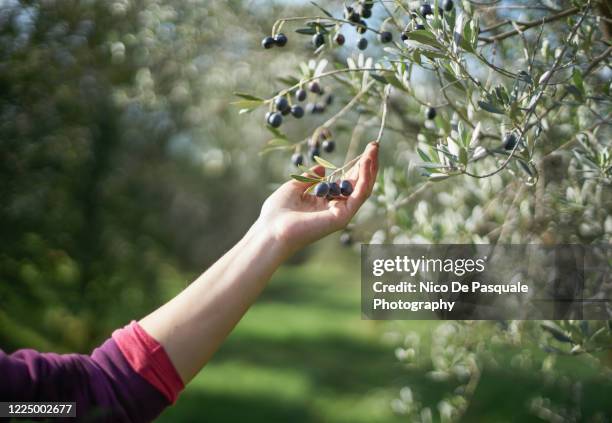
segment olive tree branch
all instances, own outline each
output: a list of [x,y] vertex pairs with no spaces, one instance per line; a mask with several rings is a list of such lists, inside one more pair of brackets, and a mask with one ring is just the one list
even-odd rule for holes
[[[598,65],[612,54],[612,46],[609,46],[604,52],[594,58],[587,68],[583,73],[583,77],[587,76],[595,70]],[[566,89],[558,100],[554,101],[552,105],[544,111],[544,112],[539,118],[539,119],[531,123],[526,127],[526,131],[530,130],[531,128],[535,126],[543,119],[553,110],[557,108],[560,103],[566,98],[569,93]]]
[[264,100],[263,103],[266,104],[272,103],[276,97],[283,96],[305,84],[312,81],[317,80],[339,74],[343,73],[358,72],[395,72],[395,70],[382,68],[347,68],[337,69],[319,74],[308,78],[304,79],[290,87],[284,89],[278,92],[274,97]]
[[[380,125],[378,135],[374,142],[379,143],[381,139],[384,132],[384,128],[386,123],[387,113],[387,104],[391,89],[391,85],[387,84],[384,90],[381,108],[382,108],[381,124]],[[341,167],[334,170],[327,178],[331,180],[335,175],[341,172],[344,173],[346,170],[351,168],[361,157],[361,153]]]
[[300,145],[308,142],[310,140],[318,140],[320,132],[332,126],[344,115],[354,107],[357,103],[369,90],[375,81],[371,81],[364,89],[359,92],[341,109],[334,115],[321,125],[314,130],[312,135],[294,144],[297,150]]
[[[579,28],[586,17],[591,6],[591,0],[589,0],[585,8],[583,13],[578,21],[574,26],[561,52],[553,64],[550,70],[545,73],[545,77],[540,84],[540,89],[532,101],[524,119],[525,123],[522,128],[519,128],[520,138],[523,138],[527,132],[529,127],[529,121],[544,93],[547,85],[556,71],[558,70],[559,66]],[[521,142],[516,142],[513,148],[508,156],[500,166],[495,170],[483,175],[474,174],[465,170],[462,173],[468,176],[481,179],[492,176],[500,172],[507,167],[513,157]]]
[[386,122],[387,118],[388,104],[388,100],[391,90],[391,85],[387,84],[385,87],[383,96],[382,105],[382,110],[381,121],[379,131],[375,142],[379,144],[383,135]]
[[368,26],[366,26],[344,19],[327,16],[309,16],[305,17],[303,16],[299,17],[283,18],[278,20],[273,24],[272,29],[272,36],[276,35],[278,31],[282,28],[282,25],[287,22],[304,21],[312,20],[321,21],[329,21],[337,23],[345,23],[354,26],[359,25],[357,26],[365,27],[365,29],[380,35],[380,31],[377,30]]
[[577,7],[573,7],[544,18],[521,23],[522,24],[516,23],[521,28],[517,28],[489,37],[483,36],[479,37],[479,40],[487,44],[503,40],[518,34],[522,31],[524,31],[533,27],[556,21],[575,14],[581,10]]

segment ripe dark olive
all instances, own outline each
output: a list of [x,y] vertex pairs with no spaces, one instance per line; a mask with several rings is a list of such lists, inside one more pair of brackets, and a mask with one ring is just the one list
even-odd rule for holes
[[515,134],[513,133],[508,133],[504,136],[503,141],[503,146],[505,150],[513,150],[515,147],[517,143],[517,138]]
[[359,23],[356,27],[356,32],[360,34],[364,34],[367,30],[367,23],[363,20],[359,22]]
[[379,39],[381,43],[388,43],[392,41],[392,36],[391,32],[387,31],[386,31],[379,33]]
[[327,128],[322,128],[321,132],[320,130],[319,138],[322,140],[329,140],[332,138],[332,134],[331,131]]
[[298,153],[294,153],[291,158],[291,162],[297,167],[303,164],[304,160],[304,158],[302,154]]
[[323,142],[322,145],[323,150],[327,153],[332,153],[335,149],[335,142],[332,140],[327,140]]
[[306,106],[306,113],[311,114],[319,114],[324,112],[326,108],[322,105],[317,103],[308,103]]
[[318,145],[315,146],[310,148],[309,151],[309,156],[312,161],[314,161],[314,157],[316,156],[320,156],[320,149]]
[[344,181],[341,181],[340,186],[341,194],[344,196],[349,196],[351,195],[353,191],[353,187],[350,181],[346,180],[342,180]]
[[313,45],[317,48],[324,44],[325,42],[325,38],[323,33],[317,33],[313,35],[312,41]]
[[295,96],[297,101],[301,101],[300,102],[305,100],[307,96],[307,92],[304,89],[300,88],[296,91]]
[[329,190],[329,184],[325,182],[320,182],[315,188],[314,192],[317,197],[324,197],[328,194]]
[[340,241],[343,246],[348,246],[352,245],[353,241],[351,234],[348,232],[343,232],[340,237]]
[[325,105],[317,103],[315,103],[313,113],[316,114],[320,114],[325,112]]
[[345,41],[345,38],[343,34],[339,33],[337,33],[334,38],[335,43],[341,46],[344,45]]
[[333,197],[337,197],[340,196],[341,192],[341,190],[339,184],[336,182],[331,182],[329,185],[329,192],[328,194]]
[[431,120],[435,119],[437,112],[435,108],[431,107],[430,107],[425,111],[425,115],[426,119]]
[[408,40],[408,37],[407,32],[402,32],[401,36],[400,37],[402,41],[404,41]]
[[268,111],[265,115],[265,122],[268,123],[270,118],[273,113],[274,112]]
[[314,93],[319,93],[321,92],[321,88],[320,84],[316,81],[314,81],[310,83],[308,87],[309,91],[313,92]]
[[274,38],[274,41],[276,45],[280,47],[284,47],[287,43],[288,39],[286,35],[282,33],[278,33]]
[[346,15],[346,19],[352,22],[357,23],[361,20],[361,17],[359,13],[353,9],[351,7],[351,9],[350,13],[347,8]]
[[366,38],[362,38],[358,40],[357,46],[360,50],[364,50],[367,48],[368,44],[368,40]]
[[281,126],[283,119],[281,113],[277,112],[273,112],[268,118],[267,121],[269,125],[275,128],[277,128]]
[[304,115],[304,110],[301,106],[297,105],[293,105],[290,110],[292,116],[298,119],[302,118]]
[[267,36],[262,40],[261,44],[265,49],[269,49],[275,45],[275,41],[273,37],[269,36]]
[[372,16],[372,12],[370,8],[367,8],[363,6],[360,8],[360,12],[359,12],[362,18],[367,19],[371,17]]
[[354,11],[354,8],[350,6],[346,6],[343,14],[345,19],[349,20],[350,17]]
[[422,4],[419,10],[421,15],[425,17],[425,16],[433,14],[433,9],[432,11],[431,5],[427,4]]
[[446,11],[448,12],[452,10],[454,6],[453,0],[444,0],[442,3],[442,8]]
[[276,109],[282,112],[289,110],[290,107],[287,99],[283,96],[275,98],[275,103]]

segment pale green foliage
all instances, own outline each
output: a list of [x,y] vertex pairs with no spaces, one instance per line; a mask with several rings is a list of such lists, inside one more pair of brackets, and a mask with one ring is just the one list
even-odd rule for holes
[[[434,16],[410,18],[410,11],[421,3],[415,1],[376,2],[374,17],[367,22],[372,32],[390,30],[395,40],[389,44],[372,43],[366,52],[357,54],[349,39],[341,51],[330,41],[336,31],[350,35],[354,30],[342,17],[342,10],[332,5],[322,13],[314,7],[310,19],[280,16],[272,31],[295,29],[307,37],[317,31],[325,33],[329,42],[316,50],[317,60],[303,63],[284,84],[277,94],[285,95],[315,79],[343,96],[346,107],[335,109],[336,115],[322,125],[342,140],[347,133],[346,150],[355,155],[355,143],[372,134],[379,122],[384,87],[392,87],[381,152],[382,168],[372,203],[358,216],[357,226],[378,221],[378,229],[364,241],[396,243],[610,243],[612,239],[612,174],[610,112],[610,18],[603,2],[592,0],[573,1],[489,2],[455,1],[455,11],[441,15],[433,1]],[[517,355],[513,365],[533,367],[545,378],[555,378],[554,355],[574,355],[598,368],[610,378],[610,371],[599,361],[612,346],[612,326],[607,322],[564,321],[560,322],[444,323],[437,328],[431,350],[432,379],[455,382],[458,387],[435,407],[417,402],[417,385],[403,390],[392,408],[410,416],[411,421],[456,421],[463,415],[485,366],[495,365],[495,346],[539,343],[549,355],[541,364],[532,357]],[[553,421],[580,420],[580,407],[558,410],[544,398],[536,397],[529,407],[537,416]],[[274,134],[287,142],[281,149],[298,150],[317,142],[319,126],[312,133],[289,136],[279,131]],[[397,358],[408,365],[424,353],[409,335],[396,351]],[[438,114],[434,121],[423,120],[424,109],[435,105]],[[512,132],[518,141],[514,147],[504,148],[503,139]],[[415,23],[426,25],[424,30],[415,30]],[[271,104],[272,98],[261,100],[260,105]],[[405,29],[406,43],[398,38]]]

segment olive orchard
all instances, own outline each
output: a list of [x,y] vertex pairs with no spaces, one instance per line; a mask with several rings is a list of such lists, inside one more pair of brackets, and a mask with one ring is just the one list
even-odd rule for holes
[[[366,136],[380,141],[383,160],[374,199],[342,237],[343,244],[354,238],[376,243],[537,243],[547,245],[559,243],[609,244],[612,237],[612,171],[610,115],[610,65],[612,18],[609,2],[593,0],[555,1],[367,1],[327,7],[313,3],[311,15],[279,17],[261,46],[281,53],[303,43],[311,44],[312,56],[293,71],[279,77],[279,91],[268,97],[239,92],[236,104],[244,114],[263,108],[267,111],[263,124],[274,134],[263,152],[285,152],[303,174],[292,176],[310,182],[316,194],[322,184],[331,183],[355,163],[359,144]],[[555,373],[555,358],[567,354],[596,367],[610,379],[609,356],[612,345],[612,321],[565,321],[441,322],[432,339],[430,377],[455,385],[432,412],[432,405],[418,403],[418,387],[405,387],[392,407],[415,421],[456,421],[464,414],[487,366],[501,366],[494,352],[506,345],[540,345],[547,355],[536,361],[527,348],[511,359],[511,365],[530,369],[575,393],[572,404],[555,404],[535,394],[529,406],[536,415],[548,421],[581,421],[580,384]],[[425,358],[416,333],[400,334],[396,355],[407,367]],[[307,133],[292,131],[292,108],[306,100],[306,119],[314,122]],[[321,157],[321,144],[332,140],[345,156],[343,165]],[[316,175],[305,165],[307,159],[333,171],[323,178]],[[342,106],[333,108],[330,92]],[[598,293],[586,285],[586,297]],[[604,410],[589,419],[605,419]],[[324,123],[311,115],[326,114]],[[608,286],[603,298],[610,298]]]

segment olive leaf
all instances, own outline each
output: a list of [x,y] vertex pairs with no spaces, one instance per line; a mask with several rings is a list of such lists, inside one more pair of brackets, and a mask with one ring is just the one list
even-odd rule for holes
[[314,156],[314,160],[319,164],[324,167],[330,169],[337,169],[337,167],[333,164],[326,160],[318,156]]
[[310,1],[311,5],[312,4],[320,10],[326,15],[331,18],[333,18],[333,15],[328,11],[319,5],[315,2],[314,1]]
[[442,46],[429,31],[425,30],[417,30],[404,34],[407,38],[418,42],[427,45],[434,47],[438,49],[442,49]]
[[270,139],[266,144],[266,145],[271,147],[274,146],[278,147],[279,146],[290,146],[290,142],[287,139],[283,138],[272,138],[274,139]]
[[444,180],[448,178],[449,178],[450,175],[442,173],[432,173],[429,175],[429,179],[434,182],[436,182]]
[[468,154],[466,148],[462,147],[461,147],[459,151],[459,161],[462,165],[466,166],[468,162]]
[[313,35],[317,32],[315,28],[311,27],[307,27],[309,28],[301,28],[295,29],[295,32],[298,33],[308,35]]
[[574,341],[560,328],[552,322],[545,322],[540,325],[543,329],[551,334],[554,338],[560,342],[569,343],[574,343]]
[[482,109],[491,113],[498,114],[504,114],[504,111],[496,106],[489,102],[483,101],[478,101],[478,104]]
[[261,102],[262,102],[265,100],[261,98],[247,93],[238,92],[234,92],[234,95],[242,98],[246,100]]
[[270,125],[266,125],[266,127],[271,133],[275,135],[276,138],[284,139],[287,140],[288,138],[285,134],[278,129],[276,128],[271,127]]
[[295,174],[291,174],[290,177],[298,181],[306,183],[316,183],[320,182],[323,178],[318,178],[307,176],[299,175]]
[[417,148],[417,151],[421,159],[425,162],[432,162],[431,158],[422,150],[419,148]]
[[238,101],[231,103],[234,106],[239,108],[239,114],[243,114],[251,112],[259,107],[265,103],[263,101],[255,100],[240,100],[242,101]]

